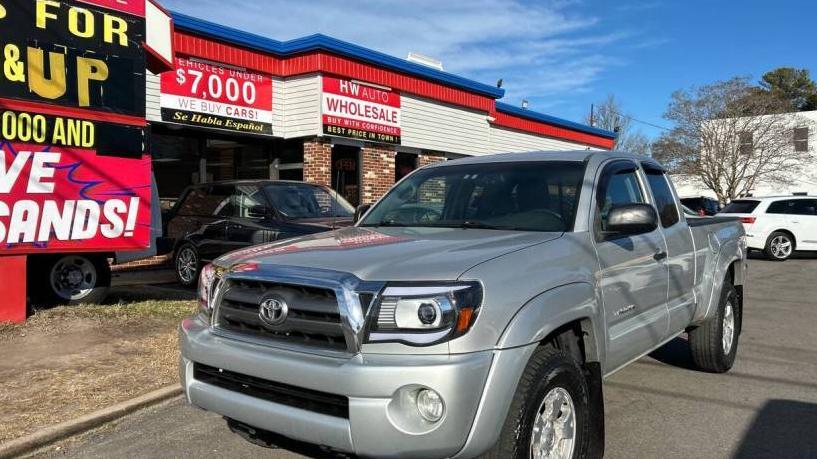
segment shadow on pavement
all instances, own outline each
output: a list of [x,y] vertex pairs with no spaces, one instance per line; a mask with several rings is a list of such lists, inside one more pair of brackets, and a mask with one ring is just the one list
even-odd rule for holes
[[770,400],[761,409],[746,432],[738,449],[733,458],[738,459],[777,458],[817,458],[817,404],[788,400]]
[[253,428],[231,419],[225,418],[229,429],[251,443],[262,447],[276,449],[282,448],[291,452],[315,459],[354,459],[356,456],[340,452],[333,451],[314,444],[307,443],[288,438],[275,433]]
[[113,273],[112,285],[104,304],[114,304],[120,302],[130,302],[150,300],[193,300],[196,296],[196,289],[188,289],[177,283],[174,272],[169,269],[147,269],[143,270],[135,270],[121,271]]
[[[792,254],[791,259],[817,259],[817,251],[797,251]],[[748,256],[749,259],[762,260],[766,260],[774,263],[778,263],[775,261],[768,260],[762,251],[754,250],[750,250]]]
[[696,369],[692,359],[688,342],[684,337],[679,336],[667,343],[663,346],[649,354],[650,357],[662,363],[680,368],[691,370]]

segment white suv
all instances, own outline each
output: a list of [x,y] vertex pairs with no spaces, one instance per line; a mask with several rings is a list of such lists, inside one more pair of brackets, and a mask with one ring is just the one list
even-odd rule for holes
[[770,260],[782,261],[788,259],[795,250],[812,251],[817,250],[817,196],[779,196],[775,197],[753,197],[734,200],[717,215],[739,217],[744,225],[748,248],[762,250]]

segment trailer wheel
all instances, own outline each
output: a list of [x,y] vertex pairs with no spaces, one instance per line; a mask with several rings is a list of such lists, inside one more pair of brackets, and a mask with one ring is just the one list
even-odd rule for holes
[[66,254],[53,256],[49,255],[32,259],[28,279],[28,291],[33,303],[38,306],[72,305],[86,303],[101,303],[107,295],[111,281],[110,267],[105,256],[93,254]]

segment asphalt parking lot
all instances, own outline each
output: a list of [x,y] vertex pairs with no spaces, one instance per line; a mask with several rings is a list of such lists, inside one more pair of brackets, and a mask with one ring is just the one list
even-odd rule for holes
[[[691,369],[686,343],[681,337],[609,378],[605,383],[606,458],[817,458],[817,255],[807,255],[780,264],[752,258],[746,292],[745,316],[737,362],[730,373],[723,375],[701,373]],[[179,399],[141,412],[73,441],[41,453],[40,457],[108,458],[112,457],[291,458],[303,456],[284,450],[260,449],[231,434],[220,417],[189,407]],[[315,455],[320,451],[306,449],[303,453]]]

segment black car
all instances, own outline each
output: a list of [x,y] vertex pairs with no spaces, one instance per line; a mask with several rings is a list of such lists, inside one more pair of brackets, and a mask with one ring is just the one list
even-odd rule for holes
[[309,234],[317,233],[352,224],[355,210],[349,203],[328,187],[303,182],[263,180],[249,181],[244,180],[209,183],[188,187],[167,216],[165,231],[166,236],[165,247],[172,247],[174,267],[179,282],[188,287],[196,284],[200,270],[204,263],[210,261],[227,252],[258,244]]
[[683,205],[696,212],[700,215],[711,216],[716,214],[720,211],[721,207],[717,200],[709,197],[701,196],[693,197],[681,198],[680,200]]

